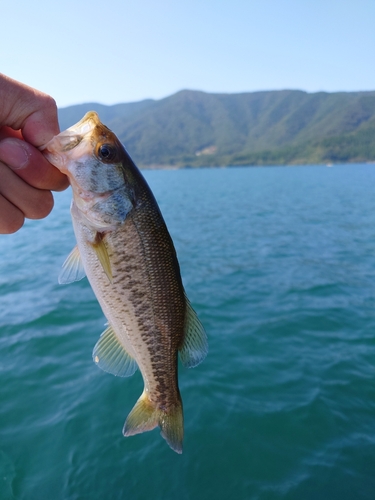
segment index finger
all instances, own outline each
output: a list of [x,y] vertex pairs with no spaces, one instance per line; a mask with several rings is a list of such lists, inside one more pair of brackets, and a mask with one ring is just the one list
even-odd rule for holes
[[57,116],[57,107],[53,98],[22,83],[16,81],[0,73],[0,103],[1,107],[0,126],[8,126],[16,130],[21,129],[24,139],[32,144],[36,147],[40,147],[50,140],[53,136],[59,134],[59,128]]

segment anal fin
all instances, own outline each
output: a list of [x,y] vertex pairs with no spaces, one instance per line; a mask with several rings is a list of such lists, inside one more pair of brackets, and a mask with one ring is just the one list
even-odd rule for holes
[[93,360],[101,369],[116,376],[125,377],[133,375],[137,368],[137,364],[135,360],[125,349],[121,343],[112,327],[108,325],[108,328],[103,332],[93,350]]

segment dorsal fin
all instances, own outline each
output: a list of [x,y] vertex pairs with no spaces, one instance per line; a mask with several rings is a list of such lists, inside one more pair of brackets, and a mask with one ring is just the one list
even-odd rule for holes
[[201,363],[207,355],[208,349],[207,337],[204,329],[196,313],[192,307],[185,293],[186,307],[185,329],[183,345],[180,350],[180,358],[183,365],[189,368],[194,367]]

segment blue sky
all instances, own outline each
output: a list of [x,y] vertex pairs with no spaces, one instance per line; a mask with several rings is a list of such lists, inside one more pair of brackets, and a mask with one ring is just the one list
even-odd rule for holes
[[108,104],[166,97],[184,88],[226,93],[290,88],[310,91],[375,90],[375,0],[369,0],[143,0],[65,0],[61,2],[20,0],[16,2],[3,2],[1,9],[2,24],[0,58],[0,71],[52,95],[60,107],[85,102],[97,102]]

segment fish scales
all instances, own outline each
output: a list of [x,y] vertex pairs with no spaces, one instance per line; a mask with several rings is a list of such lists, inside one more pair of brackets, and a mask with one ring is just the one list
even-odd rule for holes
[[94,348],[93,359],[101,369],[120,376],[131,376],[138,365],[144,381],[144,391],[125,422],[123,433],[127,436],[150,430],[159,425],[162,435],[175,452],[182,453],[183,427],[182,405],[177,376],[178,352],[185,367],[193,367],[200,363],[207,354],[207,339],[203,328],[189,302],[184,291],[177,257],[173,243],[154,197],[143,177],[113,133],[101,123],[96,113],[90,112],[77,124],[55,137],[42,150],[51,163],[68,175],[72,186],[73,196],[71,211],[77,245],[64,264],[60,282],[67,283],[81,278],[86,274],[109,324]]
[[[114,313],[107,305],[113,303],[115,293],[125,299],[125,302],[131,310],[130,314],[121,315],[112,321],[124,323],[127,335],[130,339],[137,359],[146,379],[146,388],[154,398],[157,394],[158,402],[166,407],[169,398],[168,394],[173,388],[174,398],[177,390],[176,371],[177,351],[183,340],[185,302],[180,281],[173,272],[169,272],[170,253],[171,248],[166,248],[158,232],[148,231],[140,233],[137,226],[142,226],[142,212],[133,211],[120,230],[110,234],[104,238],[108,251],[113,273],[113,286],[108,297],[104,296],[103,309],[109,309],[106,315],[110,323]],[[114,248],[122,248],[124,253],[113,253]],[[158,262],[157,266],[151,264],[152,260]],[[178,315],[172,313],[177,306]],[[149,217],[145,220],[150,224]]]
[[[118,329],[124,337],[124,341],[131,343],[138,363],[144,371],[146,382],[146,388],[153,398],[162,398],[165,406],[169,390],[176,392],[176,378],[172,369],[177,360],[176,353],[183,338],[183,314],[184,302],[177,282],[172,288],[169,286],[170,280],[165,279],[165,269],[162,263],[149,271],[150,263],[149,253],[159,250],[161,259],[166,260],[167,255],[164,248],[159,246],[157,240],[151,241],[147,234],[140,237],[136,219],[140,218],[136,214],[130,215],[120,230],[110,233],[104,237],[113,274],[112,286],[106,283],[104,292],[97,295],[103,311],[110,323],[114,325],[122,325]],[[103,269],[99,266],[91,266],[87,273],[95,293],[102,286],[102,282],[108,282]],[[171,305],[176,299],[180,301],[181,311],[177,324],[171,325]],[[161,356],[164,361],[161,369],[156,366],[154,360]],[[95,259],[95,253],[88,244],[87,251],[92,253],[91,259]],[[154,282],[165,284],[161,287],[153,286]],[[115,303],[119,303],[118,309],[111,306]],[[115,252],[115,248],[121,248],[122,252]],[[169,334],[173,326],[173,336]],[[79,239],[79,228],[76,232]],[[167,375],[169,380],[165,382]]]

